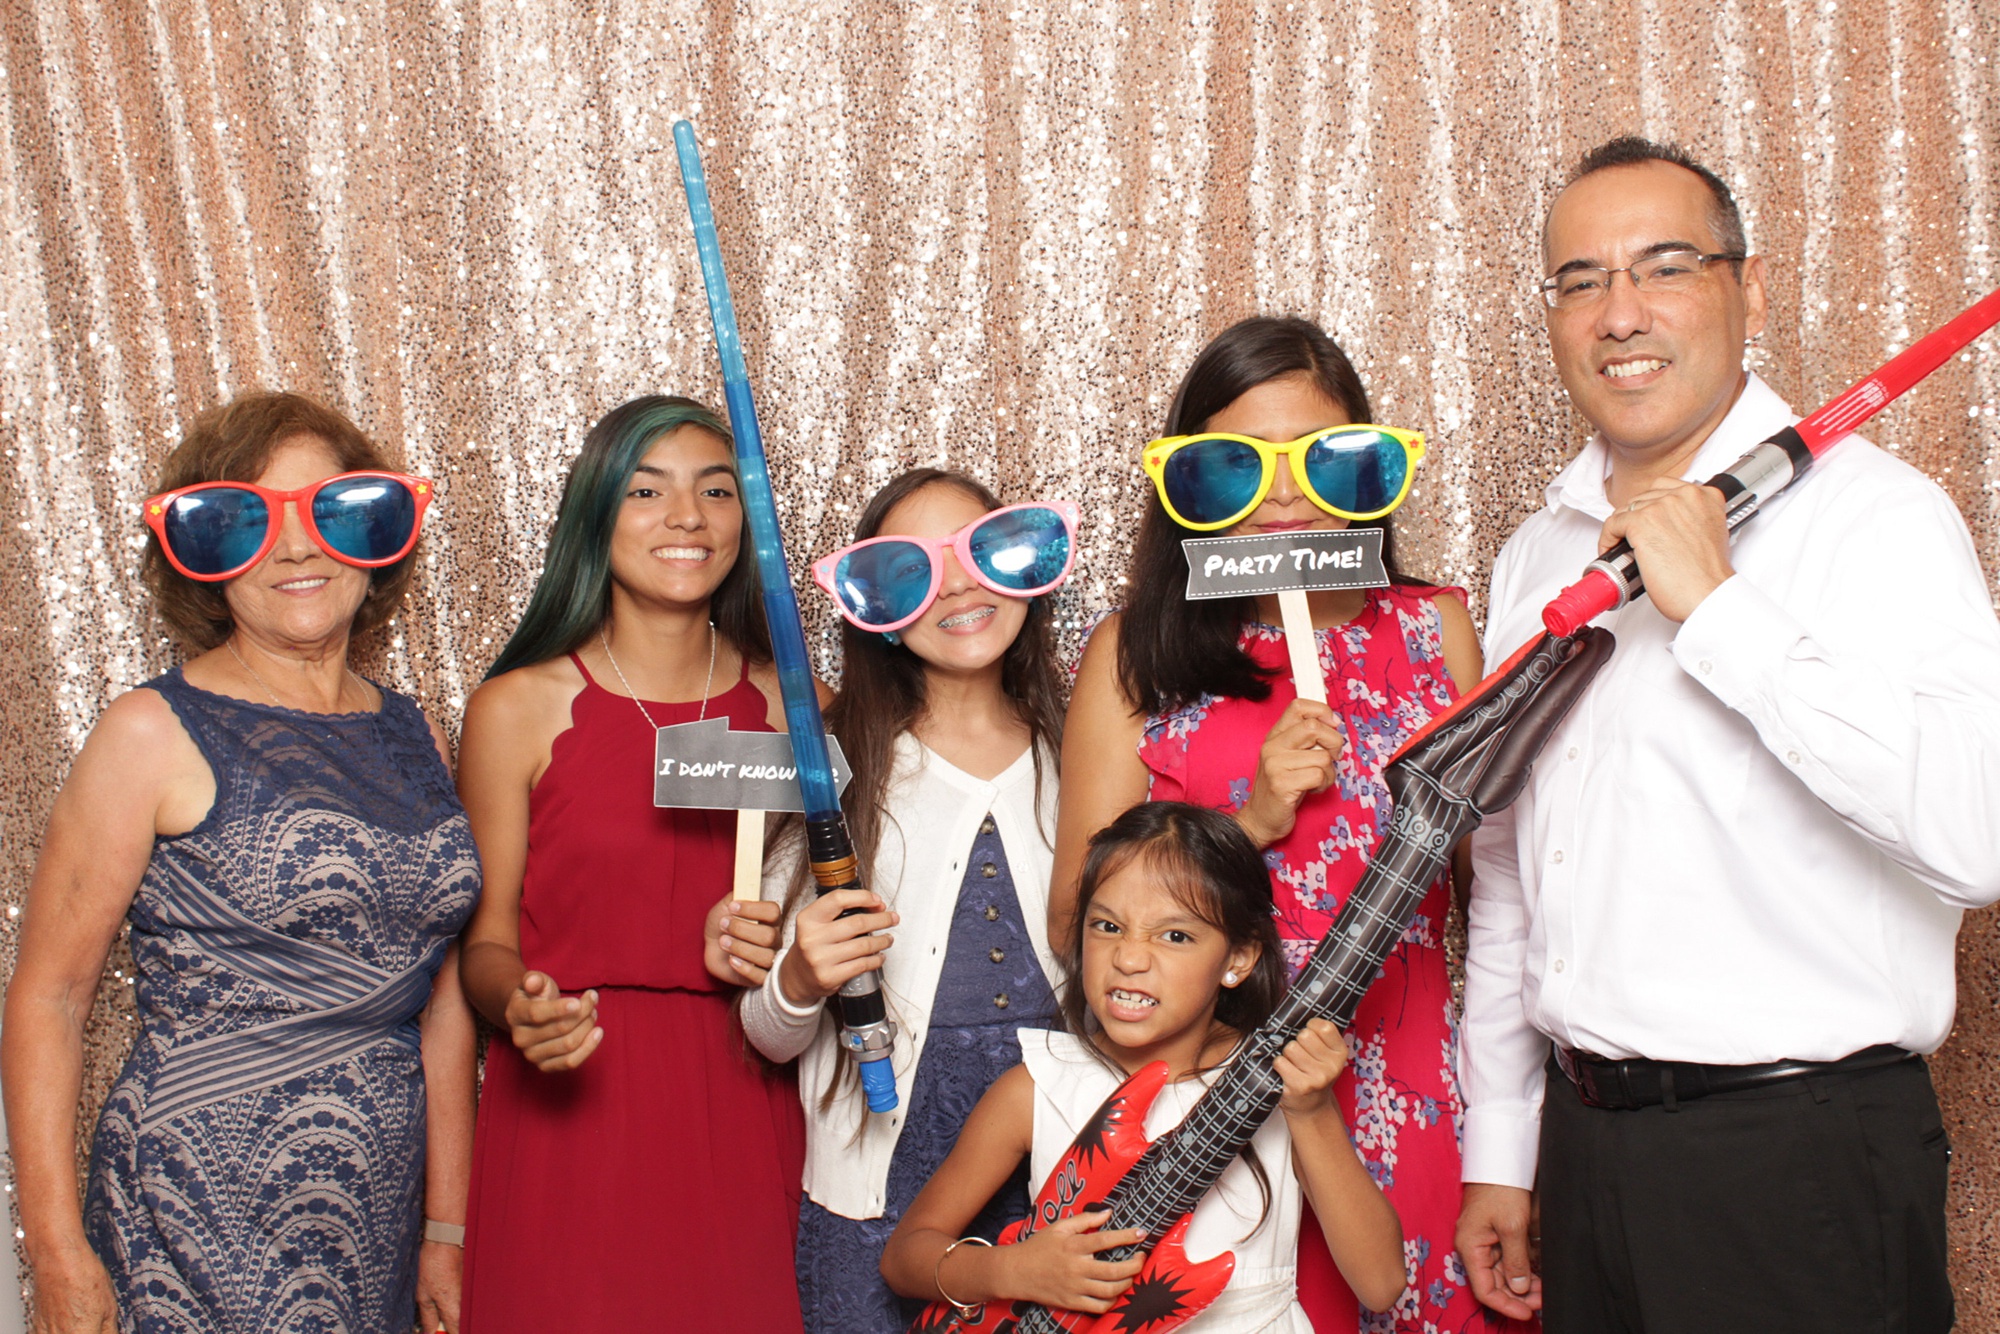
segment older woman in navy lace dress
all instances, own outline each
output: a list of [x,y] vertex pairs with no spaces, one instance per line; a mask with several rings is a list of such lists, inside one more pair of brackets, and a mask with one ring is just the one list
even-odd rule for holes
[[[351,635],[387,620],[401,599],[430,483],[388,471],[371,443],[339,414],[294,395],[252,395],[201,417],[166,464],[162,495],[146,502],[148,579],[167,624],[195,651],[189,661],[112,702],[86,741],[55,804],[32,885],[4,1021],[3,1083],[27,1254],[34,1268],[38,1329],[55,1334],[259,1334],[410,1331],[456,1326],[456,1251],[423,1241],[425,1215],[462,1224],[471,1125],[472,1027],[446,956],[478,893],[477,855],[450,780],[443,736],[412,700],[361,678],[346,664]],[[129,920],[141,1030],[95,1130],[87,1198],[80,1204],[73,1153],[85,1023],[114,939]]]

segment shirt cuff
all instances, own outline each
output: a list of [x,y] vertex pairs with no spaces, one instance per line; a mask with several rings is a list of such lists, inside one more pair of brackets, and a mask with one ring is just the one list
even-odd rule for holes
[[1463,1182],[1495,1184],[1533,1190],[1539,1151],[1540,1110],[1517,1107],[1489,1106],[1468,1108],[1465,1113],[1461,1178]]
[[1772,697],[1789,652],[1804,636],[1804,630],[1789,613],[1738,573],[1721,584],[1699,604],[1677,632],[1670,649],[1681,669],[1733,711],[1746,712],[1753,700]]

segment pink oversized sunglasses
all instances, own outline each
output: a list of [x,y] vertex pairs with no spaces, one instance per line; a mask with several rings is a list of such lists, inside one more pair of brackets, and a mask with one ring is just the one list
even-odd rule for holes
[[945,539],[896,535],[871,538],[846,546],[818,560],[813,567],[814,580],[834,599],[842,615],[859,629],[892,633],[916,621],[937,596],[942,585],[945,550],[954,552],[961,567],[983,586],[1006,597],[1028,598],[1050,591],[1066,580],[1074,562],[1078,507],[1070,501],[1018,504],[993,510]]

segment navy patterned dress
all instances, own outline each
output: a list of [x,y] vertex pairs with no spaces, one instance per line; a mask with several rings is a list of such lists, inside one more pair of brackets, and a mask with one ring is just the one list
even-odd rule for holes
[[[949,1153],[977,1102],[999,1076],[1021,1061],[1018,1029],[1047,1027],[1056,1021],[1055,998],[1034,951],[993,818],[982,822],[960,890],[905,1126],[891,1157],[881,1218],[857,1220],[831,1213],[807,1197],[802,1201],[798,1249],[798,1286],[808,1334],[902,1334],[926,1303],[900,1298],[882,1279],[878,1268],[888,1239],[906,1210]],[[1025,1162],[965,1230],[989,1240],[1027,1213],[1031,1194]]]
[[177,668],[146,685],[166,698],[208,762],[217,783],[213,808],[193,831],[159,839],[129,914],[141,1031],[97,1125],[85,1214],[87,1235],[112,1276],[126,1329],[141,1334],[402,1334],[412,1328],[425,1158],[425,1096],[416,1022],[448,944],[472,912],[480,882],[471,830],[419,707],[385,689],[380,713],[317,715],[208,693],[187,684]]

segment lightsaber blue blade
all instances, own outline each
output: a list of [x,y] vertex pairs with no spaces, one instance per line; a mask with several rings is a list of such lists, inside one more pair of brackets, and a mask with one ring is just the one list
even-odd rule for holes
[[[674,125],[675,146],[692,223],[723,376],[726,405],[734,441],[738,473],[805,811],[809,862],[821,893],[864,887],[842,811],[795,592],[783,544],[764,449],[695,132],[684,119]],[[866,972],[842,987],[838,998],[843,1028],[841,1042],[857,1060],[870,1111],[892,1111],[899,1103],[890,1059],[896,1027],[887,1019],[877,972]]]

